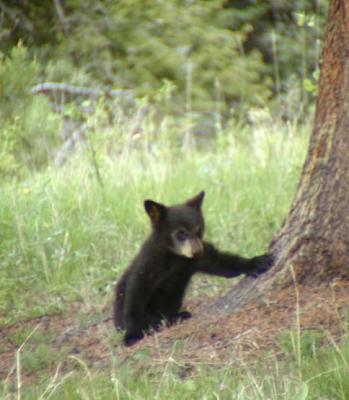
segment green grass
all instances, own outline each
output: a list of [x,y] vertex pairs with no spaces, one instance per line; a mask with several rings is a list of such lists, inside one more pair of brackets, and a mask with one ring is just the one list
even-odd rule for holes
[[[291,135],[284,126],[277,130],[259,129],[252,134],[248,131],[244,141],[238,140],[239,134],[232,129],[212,140],[206,150],[183,149],[164,139],[154,142],[142,141],[139,148],[122,147],[116,157],[108,156],[97,146],[98,167],[103,181],[103,187],[96,177],[96,170],[87,151],[77,156],[65,167],[37,173],[23,182],[2,183],[0,189],[0,330],[19,321],[55,314],[69,315],[72,305],[79,305],[73,316],[83,330],[93,319],[91,311],[108,306],[111,302],[114,284],[137,250],[149,229],[149,222],[143,208],[143,199],[149,198],[166,203],[180,202],[202,190],[206,191],[204,206],[207,228],[206,237],[225,249],[249,255],[263,252],[287,215],[297,183],[307,147],[307,134]],[[21,388],[5,379],[0,388],[0,395],[7,399],[166,399],[349,399],[348,369],[349,355],[348,341],[322,349],[318,338],[305,333],[302,337],[302,372],[295,357],[292,332],[279,337],[284,354],[281,359],[271,358],[252,367],[234,358],[221,365],[187,365],[173,358],[161,360],[149,368],[149,354],[140,351],[128,362],[120,362],[111,351],[109,363],[100,368],[86,364],[83,355],[69,355],[64,348],[52,354],[51,344],[52,336],[42,338],[42,333],[30,331],[18,328],[9,339],[18,349],[14,363],[17,379],[21,381],[22,373],[38,372],[39,381]],[[226,285],[225,280],[212,278],[220,287]],[[70,369],[62,366],[65,359],[69,360]],[[191,295],[200,295],[200,290],[193,290]]]
[[[141,369],[142,357],[138,357],[137,363],[141,365],[136,368],[131,364],[124,364],[121,369],[116,361],[103,370],[91,369],[79,357],[72,357],[76,367],[73,372],[62,374],[59,370],[50,378],[40,384],[27,388],[22,394],[24,399],[35,399],[44,398],[69,400],[74,399],[175,399],[242,399],[284,399],[301,400],[336,399],[347,400],[349,395],[348,375],[349,371],[349,342],[347,338],[339,348],[336,344],[325,348],[317,348],[315,353],[305,353],[302,358],[303,369],[299,371],[292,354],[284,353],[282,361],[274,357],[266,358],[262,361],[258,361],[255,366],[249,366],[239,358],[214,366],[199,364],[190,367],[171,357],[155,364],[150,368]],[[36,362],[50,362],[37,356]],[[301,336],[300,340],[308,342],[309,338]]]
[[291,201],[306,147],[306,135],[291,139],[285,132],[265,136],[264,148],[247,145],[224,146],[212,141],[212,151],[172,151],[165,142],[151,152],[138,151],[121,153],[117,159],[102,157],[99,166],[103,181],[103,189],[99,184],[87,153],[61,169],[52,169],[35,175],[24,182],[2,184],[1,189],[0,226],[0,313],[6,315],[1,324],[10,324],[18,320],[62,312],[68,302],[88,297],[88,301],[96,297],[98,302],[109,301],[109,295],[114,282],[136,251],[149,229],[149,223],[143,208],[143,199],[150,198],[167,203],[180,202],[203,189],[207,192],[204,205],[207,227],[207,237],[222,247],[248,255],[263,251],[286,215]]

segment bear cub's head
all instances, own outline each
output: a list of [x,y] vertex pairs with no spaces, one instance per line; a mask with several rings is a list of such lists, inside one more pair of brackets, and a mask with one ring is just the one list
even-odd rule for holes
[[166,206],[151,200],[145,200],[144,205],[145,209],[151,220],[154,240],[159,244],[176,255],[188,258],[195,258],[200,256],[203,251],[203,245],[202,241],[204,232],[204,220],[201,208],[205,193],[203,191],[194,197],[181,204],[170,206]]

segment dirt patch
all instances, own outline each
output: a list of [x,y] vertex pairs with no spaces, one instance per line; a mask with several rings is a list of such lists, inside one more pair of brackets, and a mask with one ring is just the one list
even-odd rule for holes
[[177,349],[176,356],[184,361],[195,360],[201,362],[223,362],[232,357],[232,352],[246,360],[262,356],[267,352],[280,353],[280,333],[289,330],[313,330],[325,333],[324,340],[329,342],[333,340],[338,341],[347,330],[343,317],[344,312],[349,311],[349,281],[333,281],[333,282],[314,287],[298,286],[297,291],[292,287],[286,288],[276,293],[273,297],[265,298],[257,303],[245,306],[241,310],[230,315],[224,312],[215,315],[205,316],[205,308],[199,306],[194,312],[194,318],[181,324],[165,330],[153,336],[148,337],[131,349],[122,349],[123,353],[131,354],[138,349],[146,347],[153,350],[154,357],[161,352],[162,356],[166,358],[172,354],[174,342],[183,342]]
[[[0,330],[0,378],[14,387],[19,373],[23,384],[37,379],[42,372],[53,375],[57,369],[63,372],[70,371],[79,367],[83,364],[91,368],[104,368],[111,365],[111,360],[115,359],[122,363],[137,356],[139,351],[148,353],[148,363],[155,363],[173,357],[186,368],[186,374],[195,363],[220,364],[234,358],[254,361],[259,356],[280,353],[280,332],[290,329],[313,330],[325,332],[324,341],[338,341],[346,330],[343,314],[349,310],[349,281],[335,281],[313,287],[287,288],[242,309],[230,315],[225,312],[209,315],[205,312],[208,299],[199,299],[188,305],[194,316],[192,319],[148,337],[132,348],[126,348],[121,345],[121,336],[116,334],[110,316],[112,310],[106,309],[96,315],[92,313],[84,315],[84,324],[70,316],[55,316],[38,318],[34,320],[21,322],[11,327]],[[40,347],[46,347],[48,360],[42,355],[43,363],[33,369],[30,363],[22,362],[20,372],[16,362],[17,358],[36,353]],[[19,342],[18,336],[19,332],[26,332],[22,337],[23,342]]]

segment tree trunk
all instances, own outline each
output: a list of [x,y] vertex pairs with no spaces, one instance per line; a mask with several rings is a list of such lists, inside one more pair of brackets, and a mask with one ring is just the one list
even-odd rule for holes
[[298,280],[305,281],[321,278],[349,276],[349,100],[349,0],[333,0],[330,4],[327,26],[325,34],[323,55],[314,127],[310,141],[308,153],[295,199],[288,217],[282,229],[271,244],[271,250],[275,256],[277,269],[287,269],[291,265],[296,269]]
[[295,279],[304,286],[336,278],[349,278],[349,106],[349,0],[331,0],[324,40],[323,56],[316,109],[314,129],[311,136],[307,158],[304,165],[296,196],[289,214],[282,228],[269,247],[275,258],[274,268],[257,280],[245,279],[237,285],[223,298],[214,303],[213,309],[226,309],[228,313],[264,294],[269,296],[275,289],[293,285]]

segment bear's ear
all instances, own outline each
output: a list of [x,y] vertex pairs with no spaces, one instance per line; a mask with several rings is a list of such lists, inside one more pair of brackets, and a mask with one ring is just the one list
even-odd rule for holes
[[151,200],[145,200],[144,203],[144,207],[152,222],[153,223],[157,223],[162,220],[165,216],[167,211],[167,207],[159,203],[155,202]]
[[202,191],[194,197],[186,201],[186,204],[190,206],[195,208],[200,209],[204,198],[205,193],[206,192]]

